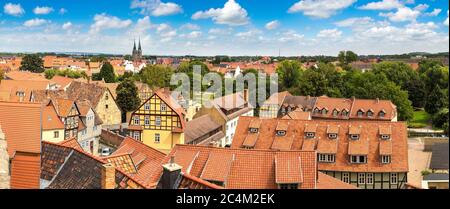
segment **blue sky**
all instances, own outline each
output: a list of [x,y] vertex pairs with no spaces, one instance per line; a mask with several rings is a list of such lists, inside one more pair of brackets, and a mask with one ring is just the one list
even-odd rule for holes
[[142,39],[144,54],[167,55],[215,55],[219,54],[234,55],[299,55],[335,55],[341,50],[352,50],[359,54],[393,54],[419,51],[440,52],[449,50],[448,0],[284,0],[280,1],[272,0],[66,0],[62,1],[46,0],[0,0],[0,52],[96,52],[122,54],[130,54],[134,37]]

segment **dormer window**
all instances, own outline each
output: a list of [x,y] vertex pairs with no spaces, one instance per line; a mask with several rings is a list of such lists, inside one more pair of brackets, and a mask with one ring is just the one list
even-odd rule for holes
[[26,94],[22,91],[18,91],[17,90],[16,95],[20,97],[24,97],[25,95]]
[[258,131],[258,129],[256,128],[249,128],[249,132],[252,133],[257,133]]
[[328,113],[328,110],[325,108],[323,108],[321,112],[324,116],[325,115]]
[[315,137],[315,133],[313,132],[308,132],[305,134],[306,138],[314,138]]
[[360,136],[359,134],[350,134],[349,136],[351,140],[358,140]]
[[279,188],[282,189],[298,189],[298,184],[279,184]]
[[381,163],[385,164],[389,164],[391,161],[391,156],[389,155],[382,155],[381,158]]
[[339,111],[335,109],[334,111],[333,109],[333,116],[336,117],[338,116],[339,112]]
[[380,111],[379,113],[379,117],[382,118],[386,117],[385,116],[385,112],[384,111]]
[[285,136],[286,135],[286,131],[285,131],[280,130],[276,132],[276,135],[279,136]]
[[319,108],[315,108],[314,111],[315,114],[318,114],[320,112]]
[[385,135],[380,135],[380,138],[383,140],[389,140],[390,139],[390,135],[384,134]]
[[348,116],[348,112],[349,113],[347,110],[343,110],[342,113],[343,116]]
[[329,133],[331,134],[328,134],[328,138],[331,139],[336,139],[337,138],[337,134],[333,133]]
[[367,113],[368,118],[369,117],[373,117],[373,111],[369,110]]
[[367,163],[367,156],[363,155],[351,155],[350,158],[350,163],[361,164],[363,164]]
[[364,115],[364,111],[363,110],[359,110],[358,109],[357,114],[358,117],[362,117]]

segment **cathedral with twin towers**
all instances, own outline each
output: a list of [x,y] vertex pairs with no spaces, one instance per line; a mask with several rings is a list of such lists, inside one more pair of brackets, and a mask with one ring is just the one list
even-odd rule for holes
[[140,38],[139,39],[138,48],[136,48],[136,42],[134,39],[134,44],[133,48],[132,55],[133,62],[137,63],[142,62],[142,50]]

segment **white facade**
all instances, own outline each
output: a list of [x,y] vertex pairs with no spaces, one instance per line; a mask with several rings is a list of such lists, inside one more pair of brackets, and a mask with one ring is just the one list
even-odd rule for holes
[[86,126],[85,129],[79,130],[78,135],[78,141],[82,148],[87,152],[91,153],[98,156],[99,138],[101,134],[101,129],[102,129],[101,125],[95,125],[95,114],[94,112],[91,108],[86,115],[86,117],[82,117],[83,122]]
[[[233,138],[235,133],[239,118],[239,116],[238,117],[233,118],[233,119],[226,122],[225,128],[226,132],[225,131],[225,136],[222,140],[221,145],[222,147],[226,146],[230,146],[232,143]],[[240,116],[254,116],[254,110],[252,109],[247,112],[241,115]]]
[[146,64],[145,63],[141,63],[137,66],[131,61],[126,60],[124,63],[126,73],[127,72],[138,73],[145,67],[146,67]]

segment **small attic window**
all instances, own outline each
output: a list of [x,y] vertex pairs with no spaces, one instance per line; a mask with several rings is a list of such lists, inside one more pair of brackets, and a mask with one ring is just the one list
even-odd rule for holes
[[359,111],[358,109],[357,115],[358,117],[362,117],[364,115],[364,111],[360,109]]
[[337,138],[337,134],[335,133],[329,133],[328,136],[329,139],[336,139]]
[[305,135],[306,138],[314,138],[315,137],[315,133],[313,132],[306,132]]
[[384,140],[389,140],[390,139],[390,135],[386,134],[384,134],[379,137]]
[[286,135],[286,131],[278,130],[276,133],[277,136],[285,136]]
[[320,112],[319,108],[315,108],[314,110],[314,114],[315,112],[316,114]]
[[258,128],[249,128],[249,132],[252,133],[257,133],[258,132]]
[[348,111],[347,110],[343,110],[342,113],[343,116],[348,116]]
[[369,110],[367,113],[368,118],[369,117],[373,117],[373,111]]
[[336,117],[338,116],[339,112],[338,110],[334,109],[333,112],[333,116]]
[[324,116],[325,115],[328,113],[328,110],[325,108],[323,108],[321,112]]
[[358,140],[360,136],[359,134],[351,134],[349,135],[350,139],[354,140]]
[[384,118],[385,116],[385,112],[384,111],[380,111],[379,113],[379,117]]

